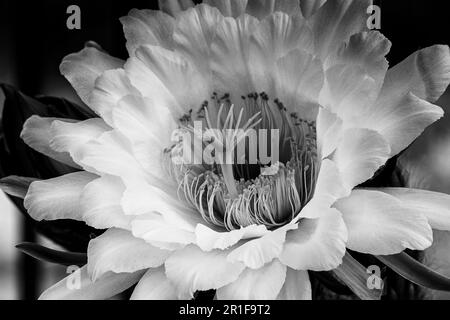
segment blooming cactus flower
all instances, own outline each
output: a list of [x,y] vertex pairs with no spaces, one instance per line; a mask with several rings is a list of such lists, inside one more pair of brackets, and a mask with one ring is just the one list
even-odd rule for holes
[[[172,1],[167,2],[168,7],[179,10],[170,15],[161,11],[133,10],[122,19],[130,58],[125,62],[91,47],[65,58],[60,68],[84,102],[100,117],[79,122],[63,119],[31,117],[25,125],[22,137],[33,148],[80,171],[50,180],[32,182],[25,199],[25,206],[35,220],[75,219],[107,232],[90,242],[87,265],[81,269],[81,289],[68,290],[65,279],[45,292],[41,298],[110,298],[137,283],[131,299],[191,299],[196,291],[217,290],[217,299],[311,299],[311,287],[307,271],[331,271],[341,265],[347,249],[374,255],[393,255],[408,249],[423,250],[432,244],[432,229],[450,230],[450,196],[406,188],[362,189],[357,187],[371,178],[391,158],[406,148],[431,124],[443,116],[443,110],[434,104],[450,83],[450,54],[448,46],[434,46],[417,52],[398,65],[388,70],[387,54],[391,44],[380,32],[366,30],[368,0],[224,0],[206,0],[204,4],[186,9]],[[228,146],[225,131],[238,135],[239,129],[280,130],[279,162],[268,168],[256,164],[202,163],[176,162],[175,158],[183,155],[183,140],[173,140],[173,132],[191,132],[196,121],[217,133],[210,141]],[[195,157],[201,157],[204,147],[193,151]]]

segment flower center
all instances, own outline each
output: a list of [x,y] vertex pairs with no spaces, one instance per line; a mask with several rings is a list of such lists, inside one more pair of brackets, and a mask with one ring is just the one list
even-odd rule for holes
[[179,197],[197,209],[205,221],[228,230],[232,230],[251,225],[264,225],[270,228],[277,228],[291,221],[310,200],[314,191],[317,173],[316,124],[304,121],[295,113],[290,114],[279,99],[271,100],[266,93],[252,93],[245,97],[241,97],[239,107],[232,103],[228,93],[220,97],[215,92],[210,100],[206,101],[196,113],[191,112],[180,119],[180,129],[175,135],[175,144],[164,152],[170,162],[169,173],[177,181]]

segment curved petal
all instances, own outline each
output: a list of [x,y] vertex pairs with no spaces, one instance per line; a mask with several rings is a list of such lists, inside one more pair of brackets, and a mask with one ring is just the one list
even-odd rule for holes
[[[405,149],[430,125],[439,119],[444,115],[443,109],[439,107],[419,98],[412,93],[408,93],[400,98],[386,101],[379,100],[368,112],[365,116],[360,118],[360,126],[372,129],[378,131],[389,143],[391,147],[391,156],[396,155]],[[380,97],[384,94],[382,90]]]
[[215,249],[225,250],[235,245],[241,240],[249,239],[254,238],[259,238],[263,236],[269,232],[265,226],[261,225],[254,225],[243,228],[236,230],[222,232],[218,232],[213,230],[202,224],[198,224],[195,230],[196,238],[196,244],[204,251],[211,251]]
[[71,158],[69,154],[63,151],[59,152],[51,147],[52,133],[52,123],[57,120],[62,123],[70,124],[71,120],[67,119],[67,120],[52,118],[44,118],[37,116],[31,116],[25,123],[21,135],[21,139],[29,146],[33,149],[51,158],[75,168],[80,168]]
[[152,268],[156,268],[162,265],[170,254],[170,252],[153,247],[142,240],[132,236],[131,232],[118,229],[109,229],[100,236],[90,241],[88,248],[88,262],[87,266],[88,272],[94,282],[102,278],[107,272],[122,273],[133,273],[137,271]]
[[406,249],[419,250],[423,250],[429,247],[432,243],[432,231],[426,217],[419,210],[405,206],[399,200],[383,192],[363,190],[355,190],[350,197],[338,201],[335,206],[342,214],[347,227],[349,236],[347,246],[351,250],[374,255],[390,255],[399,253]]
[[247,267],[251,269],[259,269],[268,263],[279,257],[282,252],[288,231],[295,230],[298,226],[295,224],[290,224],[273,231],[260,238],[253,240],[251,240],[231,251],[227,258],[228,262],[238,262],[242,263]]
[[[143,97],[151,99],[156,105],[160,105],[168,109],[173,113],[175,117],[180,118],[185,115],[185,109],[179,105],[175,97],[168,89],[152,70],[147,67],[144,62],[135,57],[131,57],[125,65],[126,76],[130,79],[132,86],[138,89],[139,92]],[[120,97],[119,101],[128,95],[131,95],[129,91],[127,94]]]
[[280,261],[294,270],[302,270],[325,271],[332,270],[342,263],[342,259],[345,254],[347,238],[347,230],[344,222],[341,213],[334,209],[329,209],[325,212],[322,212],[322,216],[317,219],[304,219],[300,221],[298,229],[288,233],[283,251],[280,257]]
[[143,271],[139,271],[135,273],[123,273],[119,274],[109,273],[94,283],[90,278],[87,271],[87,267],[86,266],[76,271],[47,290],[38,298],[41,300],[105,300],[123,292],[139,281],[143,274]]
[[248,0],[248,4],[246,10],[247,13],[261,20],[275,12],[281,12],[289,14],[296,15],[300,13],[300,9],[299,0]]
[[156,213],[152,213],[136,218],[132,221],[132,232],[135,237],[143,239],[148,243],[161,249],[174,250],[180,249],[190,244],[195,243],[195,235],[193,231],[183,228],[175,223],[171,223],[161,215]]
[[370,179],[381,166],[385,164],[390,157],[391,151],[389,146],[385,139],[378,133],[374,131],[365,129],[348,129],[343,134],[341,142],[333,156],[333,160],[336,164],[340,172],[344,183],[350,190],[354,187]]
[[112,125],[112,110],[117,107],[117,103],[124,97],[130,95],[140,95],[139,91],[132,85],[131,81],[128,77],[126,71],[122,69],[118,69],[114,70],[110,70],[106,71],[95,80],[95,85],[89,97],[89,106],[110,125]]
[[246,8],[247,6],[248,0],[206,0],[202,2],[204,3],[217,8],[222,14],[223,16],[236,18],[245,13]]
[[360,66],[355,64],[338,64],[326,70],[325,84],[320,96],[320,104],[327,108],[343,120],[346,127],[360,127],[359,120],[369,109],[377,99],[379,91],[376,87],[380,85]]
[[131,230],[131,223],[132,217],[125,215],[120,204],[120,200],[123,194],[125,187],[121,179],[116,177],[106,175],[95,180],[86,185],[80,197],[80,209],[82,218],[88,225],[98,229],[119,228],[127,230]]
[[217,298],[220,300],[275,300],[284,284],[286,276],[286,267],[277,260],[257,270],[247,269],[241,274],[237,280],[232,283],[217,290]]
[[355,34],[367,29],[367,8],[372,4],[372,0],[335,0],[326,2],[311,19],[315,38],[316,53],[322,60],[330,54],[334,53],[344,42],[348,41],[351,35]]
[[137,58],[144,63],[145,66],[153,72],[164,85],[174,96],[177,100],[179,105],[183,108],[183,115],[189,113],[190,110],[198,111],[205,100],[209,98],[210,94],[209,85],[201,73],[188,61],[181,54],[160,47],[147,45],[137,49],[136,54]]
[[194,6],[194,4],[192,0],[160,0],[158,1],[159,5],[159,9],[164,12],[173,16],[176,16],[181,12],[190,8]]
[[178,297],[175,286],[171,283],[169,279],[166,277],[164,267],[162,267],[155,269],[149,269],[142,278],[137,285],[132,294],[130,300],[174,300],[178,299]]
[[97,138],[111,129],[101,118],[96,118],[84,121],[71,123],[72,122],[57,121],[53,121],[50,128],[50,132],[51,136],[50,143],[51,148],[57,152],[69,154],[74,161],[74,156],[79,147],[93,139]]
[[390,50],[392,45],[388,39],[378,31],[372,31],[368,32],[362,32],[351,36],[349,42],[342,45],[335,56],[331,56],[326,63],[328,66],[342,64],[353,65],[361,67],[369,76],[375,80],[377,91],[381,89],[389,64],[386,57]]
[[380,188],[376,190],[378,191],[386,193],[400,200],[405,206],[412,207],[421,212],[427,217],[432,228],[437,230],[448,231],[450,230],[450,195],[442,193],[408,188]]
[[308,19],[316,13],[327,0],[300,0],[300,5],[301,11],[304,17]]
[[299,15],[291,16],[285,13],[280,12],[276,12],[261,21],[250,37],[251,44],[250,49],[250,63],[256,63],[255,69],[262,66],[272,66],[280,58],[284,56],[292,50],[297,49],[307,52],[311,52],[313,43],[313,36],[311,31],[307,25],[305,20]]
[[325,108],[319,108],[319,111],[317,119],[317,142],[318,154],[321,160],[329,157],[336,149],[339,144],[342,137],[343,129],[343,121],[334,113]]
[[146,171],[155,177],[163,181],[167,179],[167,170],[164,170],[167,162],[171,160],[164,157],[164,151],[174,143],[174,134],[178,128],[178,124],[174,119],[171,112],[167,109],[148,98],[133,96],[127,96],[118,103],[118,108],[113,110],[113,126],[130,140],[133,155]]
[[77,53],[71,54],[64,58],[59,70],[68,80],[75,89],[83,102],[89,105],[89,97],[94,88],[96,79],[104,73],[105,71],[122,67],[124,62],[122,60],[114,58],[96,48],[88,47]]
[[98,173],[102,175],[106,174],[121,177],[125,180],[139,181],[146,178],[146,173],[133,155],[129,141],[122,136],[116,131],[110,131],[104,133],[100,136],[85,143],[76,150],[73,155],[74,160],[84,168],[89,171]]
[[318,176],[314,192],[314,196],[302,210],[296,219],[307,218],[313,219],[321,217],[324,212],[326,213],[333,204],[339,199],[346,197],[350,194],[351,190],[350,188],[346,187],[337,166],[333,161],[327,159],[322,162]]
[[295,112],[302,120],[316,120],[318,109],[319,108],[317,102],[324,83],[324,75],[322,62],[306,51],[295,49],[276,61],[275,74],[274,76],[276,97],[287,107],[290,112]]
[[255,31],[260,22],[257,19],[248,15],[242,15],[237,19],[229,18],[225,18],[216,25],[216,36],[211,45],[211,69],[214,75],[218,92],[222,93],[233,92],[236,96],[230,98],[239,100],[241,96],[246,96],[255,90],[249,71],[248,58],[251,34]]
[[[186,11],[179,15],[177,19],[174,35],[175,44],[177,51],[190,60],[205,77],[210,74],[209,66],[210,48],[212,42],[215,37],[216,29],[218,24],[222,23],[223,17],[218,9],[207,5],[201,4],[192,9]],[[219,0],[225,7],[227,0],[223,1]],[[230,1],[236,3],[239,1]]]
[[410,56],[405,60],[388,71],[386,77],[382,91],[377,105],[383,106],[387,104],[394,107],[398,100],[409,93],[411,93],[417,97],[432,103],[436,102],[445,91],[450,83],[450,50],[448,46],[444,45],[436,45],[416,52]]
[[47,180],[33,182],[30,186],[24,200],[24,205],[31,217],[37,221],[48,220],[72,219],[74,220],[83,221],[80,209],[80,197],[82,192],[86,185],[98,177],[88,172],[78,172],[56,178]]
[[167,277],[177,286],[178,291],[182,294],[187,294],[191,296],[196,291],[206,291],[212,289],[217,289],[229,284],[237,280],[239,276],[244,270],[244,265],[240,263],[232,263],[226,260],[229,252],[217,250],[209,252],[204,252],[196,246],[191,245],[172,254],[167,260],[165,264],[166,272]]
[[288,268],[286,275],[286,279],[283,287],[278,295],[277,300],[312,300],[312,291],[310,279],[307,271],[298,271]]
[[141,46],[146,45],[157,45],[169,49],[173,49],[173,35],[175,20],[173,17],[159,10],[142,10],[132,9],[127,16],[120,18],[127,41],[127,49],[130,56],[134,56],[135,50]]

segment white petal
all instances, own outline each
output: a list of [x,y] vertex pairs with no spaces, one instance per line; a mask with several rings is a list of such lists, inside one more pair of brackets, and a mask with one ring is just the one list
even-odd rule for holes
[[188,61],[181,54],[155,46],[144,46],[137,49],[136,54],[137,58],[143,62],[146,67],[150,69],[173,95],[177,100],[180,106],[184,107],[184,112],[187,113],[191,110],[198,110],[204,101],[209,98],[210,94],[209,86],[200,72]]
[[132,146],[133,154],[137,160],[147,172],[160,179],[167,180],[167,172],[164,168],[163,164],[170,160],[164,157],[164,150],[174,144],[172,138],[177,129],[178,125],[172,116],[171,112],[163,106],[159,105],[149,98],[134,96],[127,96],[118,103],[118,108],[113,110],[113,126],[130,140]]
[[83,221],[80,210],[80,196],[85,186],[98,177],[88,172],[77,172],[49,180],[37,181],[32,183],[24,200],[24,205],[31,217],[37,221],[50,220],[70,219]]
[[81,99],[87,104],[89,105],[89,97],[94,88],[96,79],[106,71],[122,67],[124,62],[122,60],[114,58],[94,48],[88,47],[77,53],[65,57],[60,67],[61,72],[69,81],[76,90]]
[[343,129],[343,124],[342,120],[335,114],[325,108],[320,108],[317,119],[317,142],[318,152],[320,159],[324,159],[330,156],[336,149],[339,144],[342,137]]
[[62,153],[67,153],[74,160],[74,156],[79,147],[93,139],[97,138],[111,129],[101,118],[97,118],[73,123],[61,121],[56,121],[52,122],[50,129],[51,138],[50,143],[51,148],[56,151]]
[[175,19],[171,16],[159,10],[142,10],[132,9],[127,16],[121,18],[120,20],[123,26],[125,35],[127,41],[126,45],[130,56],[134,56],[135,50],[143,45],[158,45],[168,49],[173,48],[173,41],[172,37],[174,29]]
[[349,236],[347,246],[351,250],[374,255],[390,255],[399,253],[406,249],[423,250],[429,247],[432,242],[432,231],[426,217],[420,211],[403,205],[401,201],[385,193],[375,191],[359,190],[355,190],[350,197],[338,201],[335,206],[342,214],[347,227]]
[[[366,116],[361,118],[360,126],[372,129],[378,131],[389,142],[392,151],[390,155],[395,156],[406,148],[430,125],[442,117],[444,114],[443,110],[439,107],[419,98],[413,94],[409,93],[399,99],[389,100],[379,100],[369,111]],[[382,90],[380,97],[384,94]]]
[[410,92],[419,98],[433,103],[437,101],[447,88],[450,82],[450,51],[448,46],[440,45],[436,45],[416,52],[405,60],[388,71],[378,104],[378,105],[389,104],[394,107],[392,101],[396,102]]
[[260,66],[264,65],[269,66],[273,65],[276,61],[294,49],[298,49],[307,52],[312,50],[313,38],[312,33],[301,15],[291,16],[285,13],[280,12],[276,12],[263,20],[252,34],[250,39],[251,43],[250,63],[255,58],[259,60]]
[[[74,168],[80,168],[71,158],[68,153],[55,151],[51,146],[52,134],[51,126],[54,121],[59,119],[54,118],[42,118],[38,116],[31,116],[25,123],[21,135],[21,139],[29,146],[35,150],[49,157]],[[63,122],[68,124],[72,121],[68,119],[66,120],[60,119],[59,122]]]
[[287,270],[285,283],[278,296],[276,300],[312,300],[312,291],[310,279],[307,271],[298,271],[288,268]]
[[371,31],[369,32],[362,32],[351,36],[349,42],[342,45],[335,56],[331,56],[326,63],[328,66],[340,64],[347,64],[361,67],[368,75],[376,81],[377,85],[377,90],[379,90],[383,84],[384,78],[389,66],[386,56],[389,52],[391,47],[391,42],[378,31]]
[[379,92],[378,88],[379,84],[360,66],[351,64],[340,64],[329,68],[326,72],[325,85],[320,96],[320,104],[324,106],[343,120],[346,127],[358,127],[361,118],[373,104],[376,100]]
[[143,274],[143,272],[115,274],[116,273],[109,273],[99,280],[93,283],[88,274],[86,265],[85,266],[54,285],[43,293],[39,298],[41,300],[105,300],[123,292],[139,281]]
[[248,56],[250,37],[259,24],[257,19],[247,15],[243,15],[237,19],[229,18],[225,18],[216,25],[216,36],[211,45],[211,68],[214,74],[218,91],[226,93],[231,92],[237,95],[231,99],[239,99],[242,95],[246,96],[249,92],[256,92],[251,77],[248,71]]
[[268,263],[279,257],[282,252],[286,238],[287,233],[291,230],[297,229],[297,224],[291,224],[280,228],[269,233],[260,238],[246,242],[235,249],[228,255],[227,260],[231,262],[240,262],[249,268],[253,269],[257,269],[261,268]]
[[298,116],[304,120],[316,120],[318,109],[317,101],[324,82],[324,76],[322,64],[320,60],[316,59],[310,54],[302,50],[294,49],[284,56],[277,60],[275,70],[275,83],[276,97],[283,102],[290,112],[295,112]]
[[217,8],[221,12],[223,16],[236,18],[245,13],[245,8],[246,10],[248,0],[206,0],[202,2],[204,3]]
[[178,198],[176,192],[168,193],[161,189],[159,185],[155,186],[146,183],[144,184],[132,184],[128,185],[121,202],[124,210],[127,215],[141,215],[153,212],[161,214],[167,222],[186,230],[194,232],[196,225],[202,221],[202,219],[196,210],[188,206]]
[[271,14],[275,12],[281,12],[289,14],[296,15],[300,13],[300,8],[298,0],[248,0],[248,4],[246,9],[247,13],[259,19],[263,19]]
[[390,157],[390,149],[388,144],[384,138],[378,133],[374,131],[363,129],[349,129],[344,132],[341,142],[333,156],[333,160],[336,164],[341,174],[344,184],[350,189],[370,179],[381,166],[385,164]]
[[159,6],[160,10],[169,14],[173,16],[178,16],[179,13],[190,8],[194,6],[194,4],[192,0],[159,0]]
[[[175,97],[168,89],[152,70],[147,67],[144,62],[135,57],[131,57],[125,65],[125,71],[133,86],[138,89],[141,95],[152,100],[156,104],[169,109],[175,116],[179,118],[184,115],[185,109],[179,105]],[[123,99],[126,95],[119,100]]]
[[298,229],[288,233],[283,251],[280,257],[281,262],[293,269],[298,270],[326,271],[334,269],[341,263],[346,250],[347,232],[342,216],[336,209],[329,209],[326,211],[322,212],[322,216],[317,219],[304,219],[300,221]]
[[298,219],[303,218],[312,218],[312,219],[321,217],[323,213],[328,211],[331,206],[339,199],[346,197],[351,193],[351,189],[345,185],[338,168],[333,161],[327,159],[322,162],[317,180],[313,198],[308,203],[302,210],[298,216]]
[[179,292],[192,295],[195,291],[206,291],[212,289],[217,289],[236,281],[245,267],[239,263],[230,263],[227,259],[228,252],[219,250],[208,252],[204,252],[196,246],[191,245],[181,250],[176,252],[168,258],[165,264],[166,272],[167,277],[175,284]]
[[247,269],[242,273],[236,281],[224,287],[217,290],[217,298],[220,300],[275,300],[284,284],[286,276],[286,267],[277,260],[257,270]]
[[[174,33],[174,39],[177,51],[194,63],[198,70],[206,77],[210,72],[209,68],[210,46],[215,36],[217,25],[222,23],[223,17],[218,9],[207,5],[201,4],[192,9],[182,13],[177,19],[176,27]],[[218,2],[225,4],[226,5],[227,0]],[[231,1],[235,3],[239,1]]]
[[215,249],[225,250],[233,246],[243,239],[259,238],[263,236],[269,232],[265,226],[261,225],[260,226],[254,225],[243,228],[236,230],[220,232],[213,230],[202,224],[198,224],[195,231],[196,237],[196,244],[204,251],[211,251]]
[[132,231],[134,236],[144,240],[148,243],[159,248],[170,250],[175,250],[180,249],[190,244],[195,243],[195,235],[193,231],[182,227],[175,223],[167,221],[162,215],[155,213],[150,214],[150,213],[134,219],[132,222]]
[[126,216],[122,209],[120,201],[124,191],[125,187],[121,179],[116,177],[106,175],[95,180],[86,185],[80,197],[80,208],[83,219],[88,225],[98,229],[118,228],[130,230],[131,228],[131,216]]
[[142,278],[139,282],[134,290],[130,300],[176,300],[178,297],[175,286],[170,281],[166,276],[164,266],[156,269],[149,269]]
[[126,73],[123,69],[118,69],[116,70],[110,70],[105,72],[96,80],[94,89],[89,97],[89,106],[110,125],[112,125],[112,112],[122,98],[129,95],[139,95],[138,91],[132,84]]
[[404,188],[381,188],[377,190],[391,195],[400,200],[405,205],[416,209],[421,212],[427,217],[430,224],[433,229],[446,231],[450,230],[450,196],[446,194],[442,193],[423,190]]
[[308,19],[316,13],[320,8],[327,0],[300,0],[300,3],[301,11],[304,17]]
[[153,247],[141,239],[136,238],[132,236],[131,232],[118,229],[109,229],[100,236],[90,241],[88,248],[88,265],[87,263],[88,272],[94,282],[99,279],[108,272],[121,273],[133,273],[137,271],[152,268],[156,268],[162,265],[170,254],[170,252]]
[[367,29],[367,8],[372,4],[372,0],[335,0],[333,1],[327,1],[317,12],[312,18],[311,21],[313,28],[315,39],[316,52],[320,58],[324,58],[330,54],[334,53],[341,45],[341,44],[349,39],[351,35],[355,34]]
[[104,133],[99,137],[88,142],[78,148],[72,157],[76,160],[75,161],[91,172],[99,173],[99,175],[107,174],[122,177],[123,179],[140,180],[145,179],[145,172],[134,157],[131,148],[129,141],[127,140],[116,131],[110,131]]

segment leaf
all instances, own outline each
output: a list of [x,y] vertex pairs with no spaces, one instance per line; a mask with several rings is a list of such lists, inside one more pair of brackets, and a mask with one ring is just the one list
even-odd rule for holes
[[344,295],[346,296],[353,295],[353,293],[350,289],[350,288],[343,284],[334,276],[332,272],[316,272],[310,271],[310,276],[313,277],[319,281],[322,285],[335,294],[340,295]]
[[371,274],[367,273],[367,269],[362,265],[347,252],[343,259],[343,263],[337,269],[333,270],[334,274],[348,286],[353,292],[357,296],[362,300],[380,300],[382,295],[382,290],[373,289],[369,289],[367,281]]
[[396,255],[386,256],[377,256],[375,257],[395,272],[406,279],[417,285],[435,290],[446,291],[450,291],[450,279],[427,267],[404,252]]
[[5,178],[0,179],[0,189],[6,193],[12,196],[24,199],[31,183],[39,179],[34,178],[30,178],[15,176],[10,176]]
[[81,266],[85,265],[87,262],[87,254],[83,253],[76,253],[60,251],[55,250],[44,247],[38,244],[32,243],[22,243],[16,246],[19,250],[28,255],[39,260],[43,261],[62,265],[66,266],[70,266],[74,265]]

